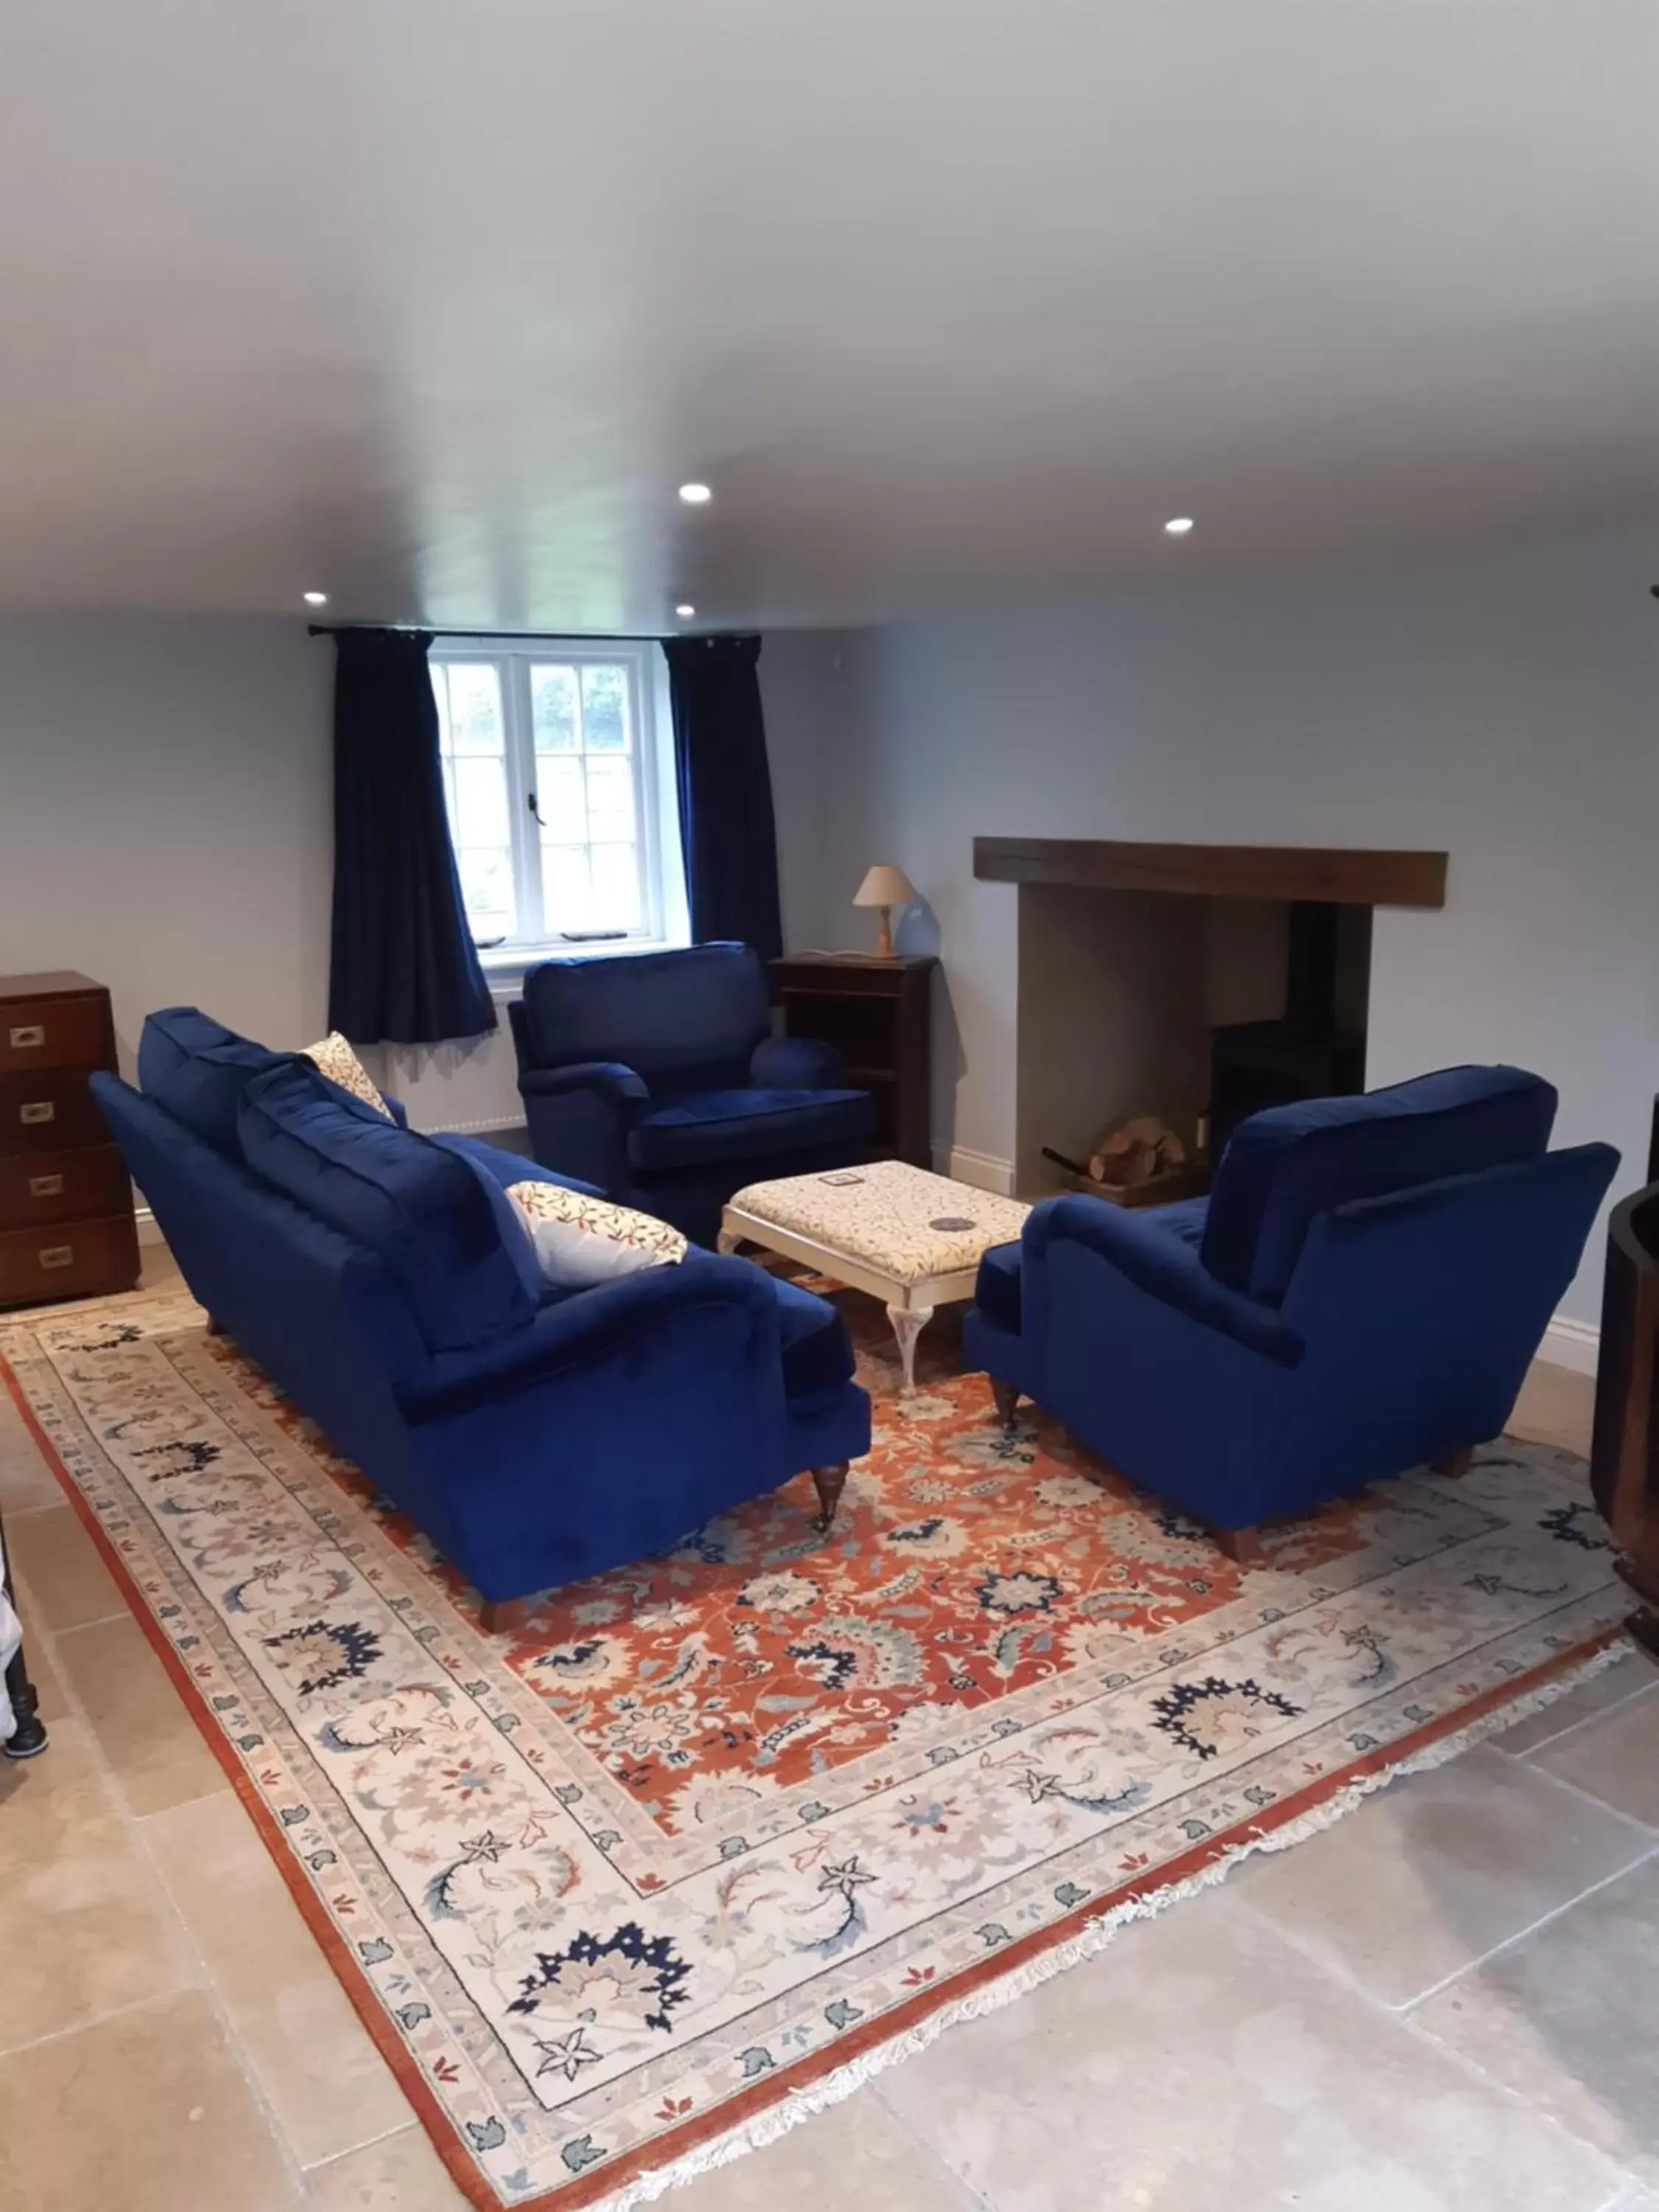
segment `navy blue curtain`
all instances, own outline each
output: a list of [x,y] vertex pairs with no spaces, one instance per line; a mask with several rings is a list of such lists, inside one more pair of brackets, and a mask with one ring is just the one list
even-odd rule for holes
[[437,715],[428,663],[430,636],[418,632],[362,629],[337,632],[334,714],[334,874],[329,1020],[354,1042],[429,1043],[480,1036],[496,1028],[497,1016],[472,940],[464,908],[445,803]]
[[758,636],[665,639],[671,686],[682,837],[693,940],[738,939],[754,946],[763,958],[777,957],[782,947],[775,818],[757,668],[762,641]]

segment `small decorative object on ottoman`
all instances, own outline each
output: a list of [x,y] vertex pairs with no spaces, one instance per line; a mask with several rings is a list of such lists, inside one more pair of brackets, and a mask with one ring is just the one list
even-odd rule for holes
[[723,1252],[748,1241],[807,1264],[832,1279],[883,1298],[898,1341],[905,1391],[913,1390],[915,1340],[939,1304],[971,1297],[980,1259],[988,1248],[1018,1239],[1030,1208],[1024,1204],[890,1159],[863,1166],[756,1183],[738,1191],[726,1207],[720,1242]]

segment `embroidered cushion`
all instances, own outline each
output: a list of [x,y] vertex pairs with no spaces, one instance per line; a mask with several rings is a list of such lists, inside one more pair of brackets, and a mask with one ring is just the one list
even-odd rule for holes
[[325,1037],[303,1049],[303,1056],[342,1090],[390,1120],[394,1118],[384,1097],[372,1080],[350,1042],[339,1031],[331,1031]]
[[678,1231],[648,1215],[558,1185],[527,1180],[508,1187],[507,1196],[524,1218],[543,1273],[549,1281],[567,1287],[588,1287],[648,1267],[679,1262],[685,1255],[689,1241]]

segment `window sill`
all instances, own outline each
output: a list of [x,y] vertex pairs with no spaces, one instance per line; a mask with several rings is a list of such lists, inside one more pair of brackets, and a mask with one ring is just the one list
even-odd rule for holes
[[560,939],[541,945],[502,947],[480,952],[479,958],[494,1000],[503,1002],[520,994],[526,970],[547,960],[626,957],[686,948],[687,940],[666,938],[653,939],[635,939],[574,944]]

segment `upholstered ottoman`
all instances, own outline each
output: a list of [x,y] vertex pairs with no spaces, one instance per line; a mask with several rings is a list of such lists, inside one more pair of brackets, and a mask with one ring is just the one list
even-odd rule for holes
[[905,1391],[913,1390],[915,1342],[938,1305],[972,1297],[980,1257],[988,1248],[1018,1238],[1030,1208],[1024,1204],[892,1160],[752,1184],[737,1192],[724,1210],[719,1249],[730,1253],[746,1241],[802,1262],[834,1280],[883,1299],[898,1342]]

